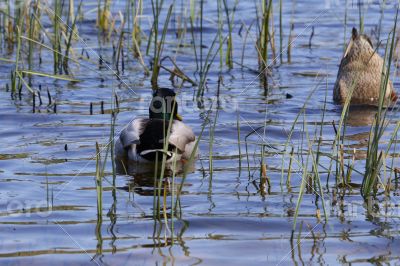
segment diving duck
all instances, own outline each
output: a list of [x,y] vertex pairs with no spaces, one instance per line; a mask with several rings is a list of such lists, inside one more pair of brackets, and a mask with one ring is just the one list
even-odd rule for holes
[[166,151],[166,163],[171,163],[180,160],[188,160],[194,151],[196,155],[195,146],[195,136],[191,128],[182,122],[182,118],[178,113],[178,105],[175,99],[176,94],[173,90],[166,88],[160,88],[154,91],[152,100],[149,109],[149,118],[138,117],[133,120],[121,131],[120,135],[115,144],[115,160],[129,160],[144,163],[153,163],[157,160],[162,161],[164,150],[164,144],[168,134],[169,123],[172,118],[168,142],[168,147]]
[[[379,96],[381,85],[381,80],[384,63],[383,59],[375,50],[369,37],[366,35],[358,33],[357,29],[353,28],[352,31],[352,36],[348,44],[340,64],[334,88],[333,98],[337,102],[343,104],[352,88],[354,87],[350,103],[358,105],[379,105]],[[392,82],[389,80],[386,88],[384,102],[386,106],[389,103],[397,100],[396,92],[394,91]]]

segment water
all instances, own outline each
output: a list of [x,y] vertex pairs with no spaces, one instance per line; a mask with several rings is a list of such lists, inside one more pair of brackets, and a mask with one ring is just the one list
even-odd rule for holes
[[[313,139],[321,122],[326,97],[321,150],[330,154],[335,133],[331,123],[340,121],[341,108],[332,102],[332,91],[345,40],[354,26],[358,27],[358,9],[349,5],[347,35],[344,39],[344,5],[317,1],[297,1],[293,9],[291,3],[284,1],[284,45],[287,45],[290,21],[295,24],[291,63],[274,66],[268,94],[262,87],[256,73],[248,69],[258,70],[257,55],[254,45],[256,36],[254,24],[247,40],[243,64],[249,68],[243,68],[236,64],[232,70],[220,69],[218,55],[209,72],[203,107],[193,101],[197,89],[186,83],[179,95],[179,108],[185,122],[199,135],[209,108],[213,111],[209,118],[212,122],[216,114],[216,94],[219,76],[223,77],[220,93],[220,105],[214,136],[212,178],[209,169],[209,124],[205,128],[200,144],[200,157],[185,180],[181,197],[181,218],[173,220],[174,228],[173,243],[169,231],[165,240],[165,228],[153,219],[153,174],[140,173],[133,175],[116,174],[115,181],[116,190],[112,189],[111,161],[107,160],[103,197],[103,220],[98,220],[95,180],[95,142],[103,147],[109,142],[111,123],[110,113],[113,89],[119,95],[120,111],[116,117],[116,133],[136,115],[146,115],[151,94],[149,77],[145,76],[141,65],[129,54],[119,82],[107,66],[99,70],[93,49],[112,64],[111,42],[105,43],[98,49],[95,2],[83,3],[84,19],[79,25],[79,33],[85,41],[73,44],[77,55],[85,48],[91,60],[81,60],[83,65],[70,67],[74,75],[83,82],[72,83],[37,77],[32,80],[36,90],[41,84],[43,103],[32,113],[32,97],[24,87],[21,99],[16,96],[12,100],[5,88],[13,64],[2,63],[0,78],[1,146],[0,153],[0,261],[1,265],[86,264],[124,265],[163,264],[191,265],[196,264],[214,265],[226,263],[237,265],[266,263],[270,265],[315,264],[398,264],[399,235],[398,189],[390,193],[390,205],[385,208],[384,196],[378,203],[380,216],[372,215],[364,205],[357,187],[347,191],[343,199],[338,193],[333,176],[327,183],[326,169],[320,168],[329,223],[324,222],[321,198],[310,192],[304,194],[293,240],[291,236],[293,220],[308,144],[305,132]],[[368,134],[375,110],[351,110],[346,131],[346,150],[350,160],[356,148],[355,168],[362,173]],[[192,46],[178,48],[175,33],[176,23],[171,23],[163,54],[176,58],[178,66],[191,78],[199,80]],[[315,88],[305,110],[306,115],[300,115],[291,139],[296,153],[303,152],[299,162],[294,162],[290,188],[285,187],[286,173],[281,187],[282,152],[292,125],[307,99]],[[254,4],[240,1],[235,16],[233,61],[241,62],[244,32],[239,37],[238,32],[242,23],[248,28],[255,18]],[[204,5],[204,58],[217,32],[217,8],[212,0]],[[365,18],[365,27],[367,34],[378,24],[381,14],[377,3],[369,5]],[[260,181],[260,145],[263,141],[267,145],[264,159],[271,184],[269,192]],[[35,56],[35,70],[50,73],[53,69],[52,54],[42,50],[42,65]],[[385,39],[393,24],[395,11],[391,5],[383,16],[381,37]],[[381,145],[385,147],[393,132],[399,115],[393,112]],[[144,32],[148,35],[151,6],[146,2],[142,24]],[[170,87],[169,74],[162,70],[159,80],[160,85]],[[125,8],[124,1],[115,1],[112,8],[113,14]],[[48,106],[47,88],[57,105],[57,112]],[[241,165],[237,141],[237,121],[241,132]],[[363,175],[354,171],[351,182],[360,184]],[[261,127],[248,138],[248,161],[245,151],[245,136]],[[177,22],[181,9],[179,0],[173,18]],[[274,25],[278,26],[278,6],[274,6]],[[14,58],[15,52],[10,54],[3,48],[1,57]],[[311,47],[308,46],[312,25],[315,31]],[[330,161],[325,155],[320,164],[328,168]],[[199,25],[195,24],[196,41],[199,46]],[[283,166],[288,169],[289,157],[286,153]],[[184,43],[189,44],[192,38],[188,32]],[[105,113],[101,115],[100,106],[103,100]],[[90,103],[93,103],[93,115],[89,115]],[[177,184],[183,180],[181,175],[176,178]],[[143,54],[147,42],[143,40],[142,49]],[[395,157],[394,167],[400,162]],[[151,58],[145,57],[146,65]],[[399,85],[394,78],[395,88]]]

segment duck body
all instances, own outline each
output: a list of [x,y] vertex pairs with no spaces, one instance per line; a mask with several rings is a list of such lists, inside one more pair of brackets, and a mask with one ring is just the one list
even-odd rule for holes
[[[333,97],[335,101],[343,104],[346,100],[352,90],[353,90],[350,103],[354,105],[378,105],[382,78],[383,77],[382,72],[385,71],[383,58],[379,55],[373,47],[371,41],[368,36],[358,34],[357,30],[353,27],[352,37],[348,45],[340,64],[334,88]],[[397,97],[392,83],[389,79],[384,96],[385,106],[391,101],[395,101]]]
[[166,88],[157,88],[153,93],[153,97],[149,107],[149,118],[140,117],[133,120],[122,130],[115,144],[115,158],[117,162],[121,162],[131,161],[141,163],[153,163],[157,161],[162,161],[165,156],[167,165],[168,164],[182,160],[186,160],[191,158],[192,154],[197,155],[197,150],[194,152],[196,138],[191,128],[182,122],[182,118],[178,113],[178,104],[175,98],[176,94],[173,90]]
[[[163,157],[165,140],[168,134],[169,121],[155,118],[137,118],[132,121],[121,131],[120,135],[115,144],[115,156],[117,160],[129,160],[144,163],[154,163],[156,160],[161,161]],[[173,120],[168,141],[168,148],[166,152],[166,163],[170,163],[181,160],[188,160],[192,154],[195,147],[195,136],[191,128],[182,122],[177,120]]]

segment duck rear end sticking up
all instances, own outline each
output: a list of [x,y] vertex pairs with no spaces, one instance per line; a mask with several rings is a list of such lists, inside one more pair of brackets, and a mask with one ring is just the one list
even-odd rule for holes
[[[334,88],[334,93],[333,97],[335,101],[344,104],[352,89],[351,104],[370,105],[379,105],[379,97],[384,68],[384,61],[374,48],[370,39],[367,35],[359,34],[357,30],[353,28],[351,38],[340,64],[336,82]],[[398,99],[392,83],[389,79],[384,96],[384,102],[386,106]]]

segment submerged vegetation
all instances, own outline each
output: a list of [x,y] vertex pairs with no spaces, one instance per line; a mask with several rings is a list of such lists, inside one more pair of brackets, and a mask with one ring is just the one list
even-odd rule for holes
[[[220,104],[221,95],[230,91],[224,87],[224,74],[239,69],[254,78],[243,87],[243,93],[255,82],[261,90],[265,105],[269,107],[277,88],[275,75],[279,68],[293,64],[292,55],[295,51],[295,2],[291,11],[286,1],[254,0],[254,18],[250,23],[236,20],[236,13],[242,1],[216,0],[216,17],[211,18],[204,13],[205,1],[126,0],[126,9],[117,10],[113,8],[114,0],[96,0],[93,10],[88,10],[86,1],[62,0],[46,1],[42,0],[20,1],[6,1],[1,6],[0,29],[0,44],[4,55],[0,61],[13,66],[7,86],[12,99],[21,98],[22,94],[28,95],[34,113],[39,110],[48,95],[46,111],[56,113],[58,101],[40,83],[53,78],[56,82],[74,84],[84,81],[83,71],[93,71],[102,79],[113,79],[118,86],[123,87],[133,95],[136,91],[129,81],[130,70],[139,69],[150,83],[148,95],[158,87],[173,86],[178,94],[190,91],[194,104],[203,110],[201,127],[196,129],[197,134],[196,147],[206,141],[208,150],[201,150],[201,166],[196,167],[208,180],[209,198],[218,170],[213,162],[220,155],[215,152],[215,135],[224,114]],[[327,105],[331,100],[332,88],[322,73],[298,73],[306,78],[314,77],[315,85],[302,104],[293,120],[287,122],[284,142],[272,143],[267,139],[268,110],[265,106],[265,120],[250,124],[241,114],[240,102],[234,111],[237,142],[231,145],[233,151],[228,158],[240,177],[244,173],[248,174],[249,185],[256,187],[257,192],[264,200],[274,186],[279,186],[280,192],[296,195],[297,201],[288,215],[293,223],[291,240],[297,229],[299,245],[303,223],[299,223],[305,194],[312,197],[315,205],[314,215],[319,222],[329,224],[329,205],[339,198],[343,200],[355,191],[364,198],[366,211],[398,190],[399,174],[397,145],[400,126],[397,103],[389,108],[385,107],[384,94],[395,64],[396,47],[399,41],[396,13],[388,36],[383,36],[380,27],[377,42],[379,53],[384,46],[385,67],[382,71],[382,80],[379,103],[371,123],[368,123],[369,135],[362,145],[353,145],[346,134],[351,110],[350,97],[340,108],[340,119],[331,121]],[[154,221],[154,237],[160,246],[182,241],[182,235],[176,232],[175,223],[184,216],[181,200],[186,180],[196,160],[195,153],[179,172],[176,160],[170,170],[165,167],[168,142],[164,143],[164,153],[147,176],[153,177],[153,203],[151,216]],[[120,111],[119,94],[114,90],[109,103],[101,101],[101,113],[111,116],[109,139],[104,143],[95,145],[96,172],[94,177],[97,199],[96,256],[100,256],[103,250],[101,228],[105,214],[103,198],[106,182],[111,188],[115,205],[117,191],[116,180],[118,175],[113,157],[114,136],[117,136],[116,119]],[[96,31],[98,47],[94,48],[86,43],[83,32],[88,31],[84,24],[86,12],[96,11],[96,21],[91,26],[90,31]],[[309,121],[308,110],[315,105],[314,95],[322,90],[325,100],[318,109],[320,121]],[[299,34],[309,34],[309,49],[313,47],[314,21],[310,21]],[[192,68],[182,68],[179,63],[179,57],[189,52],[193,57]],[[358,27],[363,33],[366,24],[365,11],[359,4]],[[244,59],[248,53],[256,53],[258,60],[252,65],[245,65]],[[107,214],[115,224],[116,212],[113,204]],[[344,34],[348,35],[348,9],[344,15]],[[211,31],[215,37],[204,40],[203,35],[206,30]],[[53,61],[51,72],[41,66],[45,62]],[[211,20],[216,30],[206,29],[205,20]],[[270,165],[269,160],[272,156],[279,158],[281,163]],[[217,73],[218,81],[210,80],[209,73]],[[211,104],[205,103],[205,94],[212,95]],[[325,137],[327,130],[335,136],[332,140]],[[122,165],[123,173],[129,174],[128,165]],[[286,93],[286,98],[275,104],[282,104],[292,96]],[[138,209],[129,194],[128,202]],[[165,75],[169,75],[170,84],[166,84]],[[298,133],[300,141],[291,140]],[[110,110],[104,110],[104,104],[111,106]],[[113,180],[106,179],[110,172]],[[93,114],[92,102],[89,113]],[[283,17],[290,13],[293,17]],[[270,175],[271,171],[279,175]]]

